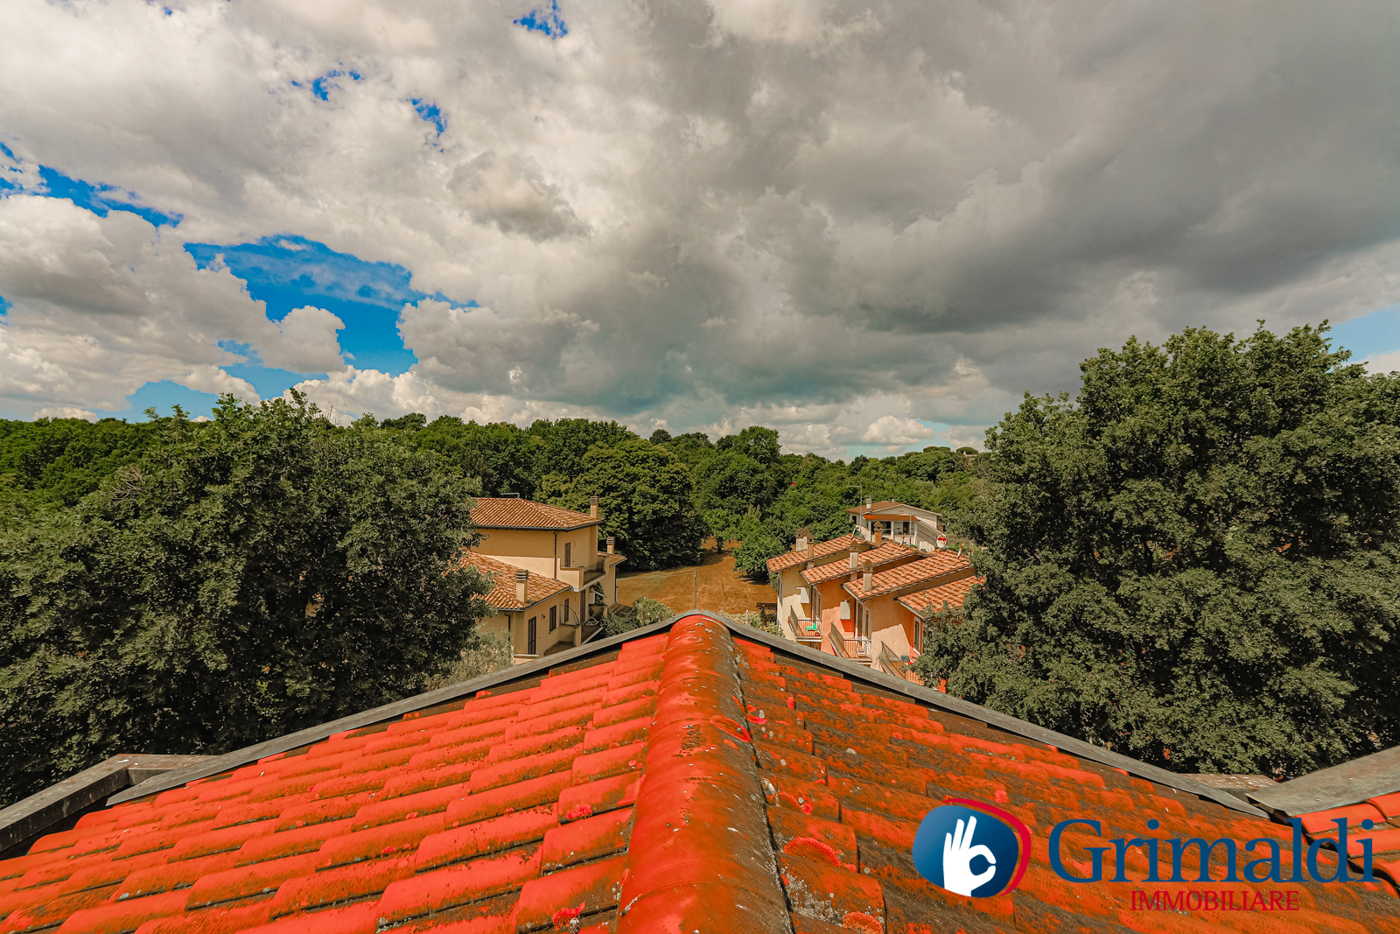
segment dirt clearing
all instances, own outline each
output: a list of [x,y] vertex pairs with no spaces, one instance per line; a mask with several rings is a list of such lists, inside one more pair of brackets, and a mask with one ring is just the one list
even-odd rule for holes
[[732,614],[755,610],[758,603],[775,601],[775,592],[770,585],[753,583],[735,572],[732,551],[720,554],[708,549],[703,552],[702,565],[662,571],[618,574],[618,597],[620,602],[631,605],[641,596],[657,600],[677,612],[697,608]]

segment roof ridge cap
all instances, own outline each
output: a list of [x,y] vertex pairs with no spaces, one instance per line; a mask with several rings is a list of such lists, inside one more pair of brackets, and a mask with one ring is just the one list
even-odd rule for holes
[[764,796],[740,695],[741,687],[728,624],[707,614],[690,614],[677,621],[667,643],[643,772],[645,791],[636,802],[618,909],[618,934],[639,934],[658,930],[713,931],[792,931],[792,925],[772,846]]

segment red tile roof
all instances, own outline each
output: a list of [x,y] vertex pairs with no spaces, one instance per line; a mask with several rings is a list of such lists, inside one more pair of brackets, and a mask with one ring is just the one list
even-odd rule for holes
[[472,522],[479,528],[499,528],[565,530],[600,524],[602,520],[592,518],[587,514],[518,498],[506,497],[480,497],[471,511]]
[[569,585],[534,572],[526,572],[529,576],[526,585],[526,599],[523,603],[517,598],[516,583],[517,571],[524,570],[499,560],[476,552],[464,551],[462,558],[464,564],[474,567],[488,577],[493,583],[492,589],[484,598],[490,606],[500,610],[520,610],[560,593],[571,590]]
[[[1373,872],[1400,885],[1400,792],[1371,798],[1352,805],[1299,815],[1307,842],[1326,840],[1328,848],[1337,848],[1340,827],[1334,821],[1345,818],[1348,826],[1347,849],[1352,867],[1358,874],[1364,871],[1365,851],[1368,843],[1371,851]],[[1368,830],[1365,821],[1372,822]]]
[[[852,542],[866,543],[864,539],[850,533],[835,539],[813,545],[812,555],[817,558],[827,557],[840,553],[848,553]],[[767,566],[770,574],[803,564],[809,557],[807,550],[799,551],[794,550],[767,560]]]
[[[922,554],[918,549],[894,542],[887,542],[875,548],[860,553],[859,558],[860,563],[868,562],[876,567],[900,560],[907,560]],[[814,584],[844,576],[850,574],[849,561],[837,561],[802,571],[802,577],[809,583]]]
[[[1161,836],[1280,840],[1287,852],[1290,829],[951,712],[955,699],[917,703],[866,672],[844,674],[811,652],[736,636],[716,619],[696,615],[547,673],[538,664],[478,694],[322,740],[81,817],[74,829],[40,837],[27,854],[0,862],[0,932],[342,934],[570,931],[585,934],[679,931],[928,934],[935,931],[1400,931],[1400,902],[1377,884],[1290,883],[1301,909],[1286,917],[1213,911],[1134,912],[1133,890],[1223,888],[1226,884],[1068,883],[1047,865],[1048,830],[1070,816],[1102,821],[1104,838],[1145,835],[1149,816],[1162,822]],[[1032,833],[1029,867],[1014,893],[983,899],[960,898],[928,882],[915,871],[910,850],[919,822],[946,797],[985,799],[1025,823]],[[1100,836],[1066,833],[1063,843],[1078,870],[1080,847],[1107,843]],[[1126,866],[1135,879],[1145,875],[1145,856],[1133,848]],[[1229,882],[1230,891],[1268,894],[1273,884]]]
[[931,554],[927,557],[918,561],[898,566],[873,575],[871,591],[865,593],[863,575],[853,582],[844,585],[844,589],[861,599],[909,587],[924,581],[931,581],[942,576],[961,571],[966,572],[972,568],[968,557],[953,552],[940,551]]
[[931,607],[936,611],[940,611],[945,603],[951,608],[958,608],[962,606],[965,598],[972,588],[985,583],[985,577],[967,577],[960,580],[904,595],[898,598],[898,602],[916,613]]

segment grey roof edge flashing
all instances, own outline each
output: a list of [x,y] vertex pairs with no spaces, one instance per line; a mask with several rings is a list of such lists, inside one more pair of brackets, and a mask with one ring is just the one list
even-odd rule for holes
[[912,699],[1057,748],[1065,752],[1206,799],[1230,809],[1266,819],[1270,815],[1232,795],[1171,772],[987,708],[807,647],[738,622],[713,610],[691,609],[649,626],[587,644],[553,656],[401,700],[234,751],[190,767],[168,772],[117,793],[107,800],[109,806],[154,794],[320,740],[339,732],[371,726],[420,710],[472,695],[478,691],[540,676],[553,668],[603,653],[626,642],[667,630],[679,619],[697,614],[721,622],[734,633],[806,661],[840,671],[850,679],[908,696]]
[[1080,758],[1087,759],[1219,804],[1232,810],[1267,818],[1267,813],[1220,789],[1212,788],[1194,780],[990,709],[861,665],[855,662],[818,651],[706,611],[693,611],[719,619],[744,637],[799,658],[840,671],[850,679],[906,695],[910,698],[989,725],[1013,734],[1038,741]]
[[1338,765],[1320,770],[1257,792],[1249,793],[1249,799],[1267,810],[1286,817],[1355,804],[1374,797],[1400,791],[1400,745]]
[[577,647],[573,649],[466,681],[409,697],[223,754],[197,765],[163,774],[118,792],[106,801],[111,806],[175,788],[188,782],[253,763],[264,757],[291,750],[325,739],[335,733],[362,728],[397,719],[406,714],[473,695],[478,691],[540,676],[557,667],[604,652],[627,641],[663,631],[684,614],[679,614],[664,621]]
[[143,777],[180,767],[195,757],[159,755],[117,754],[0,810],[0,854],[27,843],[86,809],[104,797],[132,783],[135,775]]

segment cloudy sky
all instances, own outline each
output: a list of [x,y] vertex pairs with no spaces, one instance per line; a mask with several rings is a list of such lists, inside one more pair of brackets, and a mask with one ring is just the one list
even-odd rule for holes
[[1261,317],[1274,329],[1330,318],[1343,342],[1376,367],[1400,367],[1400,10],[1394,2],[1309,2],[818,0],[617,0],[613,2],[366,0],[8,1],[0,5],[0,418],[137,416],[150,405],[207,411],[217,392],[269,399],[296,385],[339,416],[411,412],[519,422],[565,415],[612,416],[637,429],[730,431],[755,422],[779,428],[786,446],[841,456],[977,441],[1023,394],[1074,388],[1081,358],[1134,334],[1154,341],[1189,324],[1247,333]]

